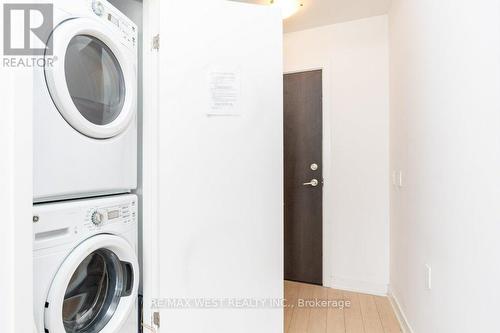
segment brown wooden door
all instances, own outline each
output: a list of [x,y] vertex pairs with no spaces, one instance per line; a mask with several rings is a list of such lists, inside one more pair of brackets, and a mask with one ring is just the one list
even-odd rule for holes
[[323,275],[322,260],[323,262],[322,191],[323,184],[322,159],[322,71],[318,70],[284,75],[284,147],[285,165],[284,169],[285,199],[285,279],[290,280],[322,285]]

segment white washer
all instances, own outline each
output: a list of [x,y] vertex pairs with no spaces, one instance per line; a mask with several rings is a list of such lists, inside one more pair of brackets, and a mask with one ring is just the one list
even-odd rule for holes
[[34,314],[36,326],[43,331],[50,333],[82,332],[121,333],[138,333],[138,303],[139,269],[137,255],[137,197],[133,195],[121,195],[112,197],[36,205],[34,209]]
[[55,28],[50,38],[53,56],[46,52],[45,68],[35,69],[34,138],[34,202],[41,202],[129,192],[137,187],[137,37],[137,26],[108,2],[101,0],[55,0],[54,5]]

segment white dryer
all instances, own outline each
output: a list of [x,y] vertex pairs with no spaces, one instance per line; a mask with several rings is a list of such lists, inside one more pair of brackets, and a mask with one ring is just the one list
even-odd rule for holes
[[122,195],[108,198],[35,205],[34,210],[34,314],[36,325],[42,332],[59,333],[73,332],[138,333],[138,299],[139,271],[137,255],[137,198],[133,195]]
[[103,0],[55,0],[54,5],[55,27],[48,43],[53,45],[51,52],[47,49],[45,67],[35,69],[34,138],[34,202],[40,202],[129,192],[137,187],[137,42],[138,34],[136,25],[109,3]]

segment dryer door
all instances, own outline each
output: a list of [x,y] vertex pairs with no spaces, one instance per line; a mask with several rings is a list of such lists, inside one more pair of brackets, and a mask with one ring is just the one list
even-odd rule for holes
[[60,268],[53,281],[46,304],[45,315],[45,327],[47,332],[66,332],[76,333],[80,332],[91,333],[95,332],[108,333],[118,332],[131,315],[137,315],[131,313],[137,300],[139,279],[139,270],[135,250],[122,238],[110,235],[98,235],[84,242],[72,251]]
[[107,26],[97,21],[85,18],[70,19],[62,23],[55,29],[51,37],[54,47],[54,61],[46,60],[45,74],[49,91],[59,111],[66,121],[75,129],[85,135],[93,138],[102,139],[110,138],[119,134],[127,128],[136,111],[136,72],[134,54],[121,43],[120,37]]

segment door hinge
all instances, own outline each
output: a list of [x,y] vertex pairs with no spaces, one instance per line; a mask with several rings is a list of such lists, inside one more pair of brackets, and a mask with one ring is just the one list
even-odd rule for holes
[[152,42],[152,49],[155,50],[159,51],[160,47],[160,35],[158,34],[154,36]]
[[159,328],[160,326],[160,313],[158,312],[154,312],[153,315],[153,324],[157,327]]

